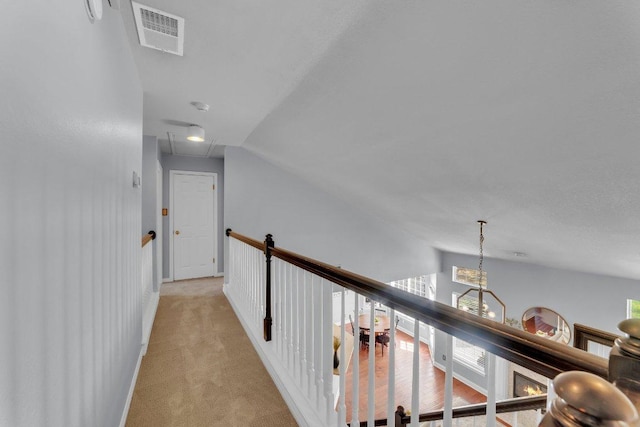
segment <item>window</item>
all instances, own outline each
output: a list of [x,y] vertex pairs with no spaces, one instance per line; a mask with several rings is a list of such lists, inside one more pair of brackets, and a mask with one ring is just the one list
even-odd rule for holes
[[[473,345],[463,340],[453,337],[453,356],[455,361],[481,374],[485,374],[486,360],[486,354],[484,349]],[[478,301],[474,296],[466,295],[460,305],[464,304],[472,310],[469,311],[473,312],[474,307],[477,313]],[[452,305],[456,307],[460,294],[454,293],[452,296]]]
[[627,302],[627,318],[640,318],[640,300],[636,300],[628,299]]
[[435,296],[435,278],[431,275],[424,275],[416,277],[394,281],[387,283],[391,286],[422,297],[424,298],[433,299]]
[[[389,282],[388,285],[433,301],[436,295],[436,274],[429,274],[406,279]],[[401,322],[399,327],[412,328],[414,324],[414,318],[408,316],[401,312],[396,311],[396,316]],[[422,323],[420,325],[421,333],[420,331],[421,339],[426,338],[429,340],[430,345],[432,345],[433,333],[433,328]]]
[[487,286],[487,275],[486,271],[482,271],[481,281],[480,278],[480,270],[463,267],[452,266],[452,281],[454,282],[476,287],[480,285],[484,290]]

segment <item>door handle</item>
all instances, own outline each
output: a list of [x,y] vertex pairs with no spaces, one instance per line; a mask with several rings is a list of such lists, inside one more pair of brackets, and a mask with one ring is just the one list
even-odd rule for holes
[[178,231],[177,229],[175,232],[176,235],[179,235],[180,233],[179,229]]

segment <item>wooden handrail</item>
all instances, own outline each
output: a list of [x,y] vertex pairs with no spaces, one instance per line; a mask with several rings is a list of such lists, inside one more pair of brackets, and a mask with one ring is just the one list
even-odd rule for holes
[[606,346],[613,347],[615,340],[620,337],[615,334],[580,324],[574,323],[574,347],[584,351],[588,351],[588,346],[589,340]]
[[142,236],[142,244],[141,246],[143,247],[152,240],[153,240],[155,236],[153,236],[150,234],[146,234]]
[[[553,378],[562,372],[574,370],[587,371],[606,379],[608,378],[608,364],[605,359],[557,342],[487,319],[476,316],[439,302],[425,299],[377,281],[286,250],[275,247],[271,249],[271,255],[297,266],[316,275],[374,300],[434,327],[446,333],[480,347],[502,358],[527,368],[548,378]],[[265,244],[227,229],[227,235],[242,241],[264,251]]]
[[[528,410],[534,410],[541,409],[546,407],[547,394],[540,394],[542,395],[528,396],[508,399],[496,402],[496,413],[500,414],[518,412]],[[486,403],[480,403],[453,408],[452,413],[452,418],[459,418],[486,415]],[[437,421],[443,420],[444,410],[435,410],[419,414],[419,422]],[[375,420],[375,426],[384,426],[389,425],[387,418]],[[406,416],[401,419],[402,425],[408,425],[411,421],[411,416]],[[366,427],[369,423],[366,421],[360,421],[359,427]]]
[[251,238],[232,231],[231,229],[227,229],[225,234],[229,237],[232,237],[249,245],[253,247],[262,251],[264,251],[264,242],[259,241]]
[[[507,413],[518,412],[526,410],[536,410],[546,407],[547,394],[521,397],[496,402],[496,413]],[[458,418],[486,415],[486,403],[481,403],[454,408],[452,412],[452,418]],[[436,410],[419,415],[419,422],[423,422],[439,420],[443,420],[444,410]],[[411,422],[411,416],[402,418],[403,423],[408,424]]]

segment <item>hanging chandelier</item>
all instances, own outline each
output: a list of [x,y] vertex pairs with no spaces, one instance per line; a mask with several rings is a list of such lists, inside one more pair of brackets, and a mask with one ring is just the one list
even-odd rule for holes
[[[473,312],[481,317],[495,319],[496,315],[495,311],[491,310],[485,299],[485,294],[491,295],[502,308],[499,322],[504,323],[505,319],[506,306],[492,291],[487,289],[487,276],[483,269],[484,254],[483,249],[484,237],[483,230],[487,222],[483,220],[478,220],[480,228],[479,247],[479,264],[476,276],[477,287],[468,290],[458,297],[457,302],[457,308],[469,312]],[[477,293],[477,299],[471,296],[473,292]]]

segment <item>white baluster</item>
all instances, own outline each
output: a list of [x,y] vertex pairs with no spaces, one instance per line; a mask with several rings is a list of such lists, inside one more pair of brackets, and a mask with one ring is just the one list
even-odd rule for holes
[[241,247],[239,242],[236,242],[236,261],[237,259],[236,268],[236,281],[233,287],[233,292],[237,298],[239,296],[242,284],[242,273],[244,270],[244,260],[242,256],[243,255],[242,251],[242,247]]
[[248,263],[246,257],[246,246],[240,243],[238,245],[238,251],[240,259],[240,264],[239,262],[240,269],[238,272],[239,279],[238,285],[236,289],[236,295],[239,301],[238,302],[241,308],[246,312],[246,299],[244,294],[246,282],[246,275],[248,274],[249,268]]
[[235,288],[235,294],[238,300],[238,304],[239,304],[241,308],[245,308],[245,300],[246,299],[242,298],[244,286],[245,276],[248,267],[246,261],[245,254],[245,250],[244,246],[240,243],[237,244],[238,258],[238,267],[237,274],[239,279]]
[[388,401],[387,414],[388,424],[393,426],[395,422],[395,411],[396,407],[395,400],[395,358],[396,354],[395,347],[396,334],[395,321],[396,314],[394,309],[391,309],[389,314],[390,316],[390,338],[389,343],[388,376],[388,392],[387,403]]
[[452,419],[453,397],[453,338],[450,334],[446,334],[445,363],[445,380],[444,403],[443,425],[451,425]]
[[418,319],[414,319],[414,337],[413,360],[412,396],[411,409],[411,427],[419,427],[419,416],[420,410],[419,403],[419,368],[420,338],[420,323]]
[[245,312],[249,313],[248,294],[248,283],[249,277],[251,270],[251,265],[249,259],[249,248],[244,244],[243,251],[243,261],[246,267],[246,269],[243,275],[242,285],[241,292],[243,303],[245,307]]
[[308,282],[309,292],[308,291],[309,317],[308,329],[310,343],[308,348],[309,368],[309,388],[308,393],[310,402],[317,403],[317,373],[316,358],[317,342],[315,330],[316,320],[316,313],[317,309],[314,303],[316,294],[314,276],[310,273]]
[[372,299],[370,302],[369,347],[368,385],[368,404],[367,423],[368,427],[374,427],[375,415],[375,337],[375,304]]
[[266,266],[264,253],[254,249],[256,273],[255,286],[256,303],[255,305],[256,321],[255,325],[260,329],[260,336],[264,336],[264,330],[263,323],[266,312],[265,305],[266,277],[264,270]]
[[345,379],[346,375],[346,357],[345,344],[345,321],[344,323],[345,315],[345,289],[341,287],[341,319],[342,319],[340,331],[340,353],[339,358],[340,362],[339,367],[339,404],[338,425],[345,425],[346,421],[346,404],[345,397],[346,383]]
[[322,331],[323,377],[325,402],[326,408],[326,421],[329,426],[335,424],[335,418],[333,415],[335,411],[333,391],[333,368],[332,364],[333,352],[333,348],[332,344],[333,338],[332,291],[332,283],[323,280],[322,292],[323,294],[322,300],[323,308]]
[[287,309],[286,296],[286,278],[285,274],[286,270],[286,263],[280,261],[279,266],[279,289],[280,311],[279,325],[280,335],[280,340],[279,344],[280,350],[280,361],[283,366],[286,358],[286,333],[285,329],[286,325],[286,313]]
[[323,308],[322,301],[322,279],[314,276],[313,280],[314,296],[314,336],[314,361],[316,380],[316,408],[323,408],[324,390],[322,373],[323,365],[322,338],[322,331],[321,327],[322,323],[322,312]]
[[291,305],[292,303],[291,332],[292,330],[291,339],[291,348],[293,362],[291,372],[297,383],[299,376],[299,321],[298,313],[299,307],[299,284],[297,278],[298,269],[293,265],[291,269],[292,292]]
[[281,298],[280,261],[276,258],[272,258],[273,270],[273,280],[272,285],[274,292],[273,298],[274,304],[274,317],[273,321],[274,327],[274,337],[275,342],[274,345],[276,353],[279,355],[281,361],[281,346],[280,346],[282,337],[281,334],[281,317],[282,303]]
[[278,275],[278,261],[276,257],[272,257],[271,264],[272,280],[271,284],[272,292],[272,332],[273,350],[277,356],[279,350],[278,346],[279,338],[278,323],[279,315],[278,311],[280,306],[279,302]]
[[[260,301],[259,300],[259,287],[258,283],[259,277],[259,272],[258,255],[256,252],[255,248],[251,247],[250,249],[252,266],[252,275],[250,284],[251,300],[251,313],[253,316],[254,321],[253,324],[257,330],[261,330],[258,325],[262,325],[259,312]],[[262,336],[261,332],[258,336]]]
[[293,287],[292,270],[293,266],[289,264],[287,270],[287,313],[286,317],[287,343],[287,368],[290,373],[293,369],[294,362],[293,357],[293,324],[294,320],[293,315],[294,302],[293,298],[294,292]]
[[359,354],[361,346],[359,334],[359,300],[360,296],[356,293],[354,300],[354,345],[354,352],[355,350],[355,343],[357,339],[357,353],[356,351],[353,358],[352,381],[352,410],[351,425],[357,427],[359,426],[359,378],[360,373],[359,366]]
[[259,283],[260,267],[259,263],[260,261],[259,256],[255,248],[251,250],[252,256],[252,281],[251,285],[252,303],[252,312],[254,320],[254,325],[261,325],[260,312],[260,308],[261,304],[260,297],[260,289],[261,287]]
[[299,269],[300,297],[300,306],[299,304],[300,311],[299,324],[300,332],[300,357],[301,361],[300,380],[300,387],[304,394],[307,388],[308,363],[307,356],[307,303],[305,299],[307,295],[306,281],[305,283],[306,274],[305,270]]
[[243,275],[241,294],[243,305],[245,309],[245,313],[250,314],[249,296],[248,289],[248,283],[251,271],[251,264],[249,260],[249,250],[248,246],[244,245],[243,250],[243,261],[246,267],[246,269]]
[[487,389],[487,406],[486,415],[487,427],[496,427],[496,385],[495,376],[496,356],[493,354],[486,351],[487,359],[486,367]]
[[289,286],[290,286],[288,273],[289,269],[289,264],[284,262],[283,263],[281,274],[283,283],[282,292],[283,307],[282,322],[283,339],[282,346],[282,360],[283,366],[287,366],[288,355],[289,325],[289,315],[291,307],[290,304],[290,299]]
[[313,309],[312,311],[313,291],[311,286],[312,276],[310,273],[305,273],[305,317],[306,361],[306,394],[310,401],[312,401],[314,378],[313,355]]
[[258,279],[257,283],[259,307],[258,314],[259,312],[259,321],[255,324],[262,326],[263,336],[264,334],[264,320],[266,316],[266,284],[267,280],[266,275],[266,258],[263,252],[257,252]]
[[247,260],[249,268],[247,277],[246,286],[246,291],[247,305],[249,318],[253,320],[253,326],[255,327],[254,303],[253,291],[254,273],[255,275],[254,255],[253,248],[247,245]]
[[303,391],[305,387],[306,367],[306,357],[305,334],[305,302],[304,298],[305,294],[304,277],[304,270],[298,269],[297,279],[298,281],[298,317],[297,321],[298,327],[298,341],[299,361],[300,368],[298,376],[299,376],[299,381],[300,387]]

